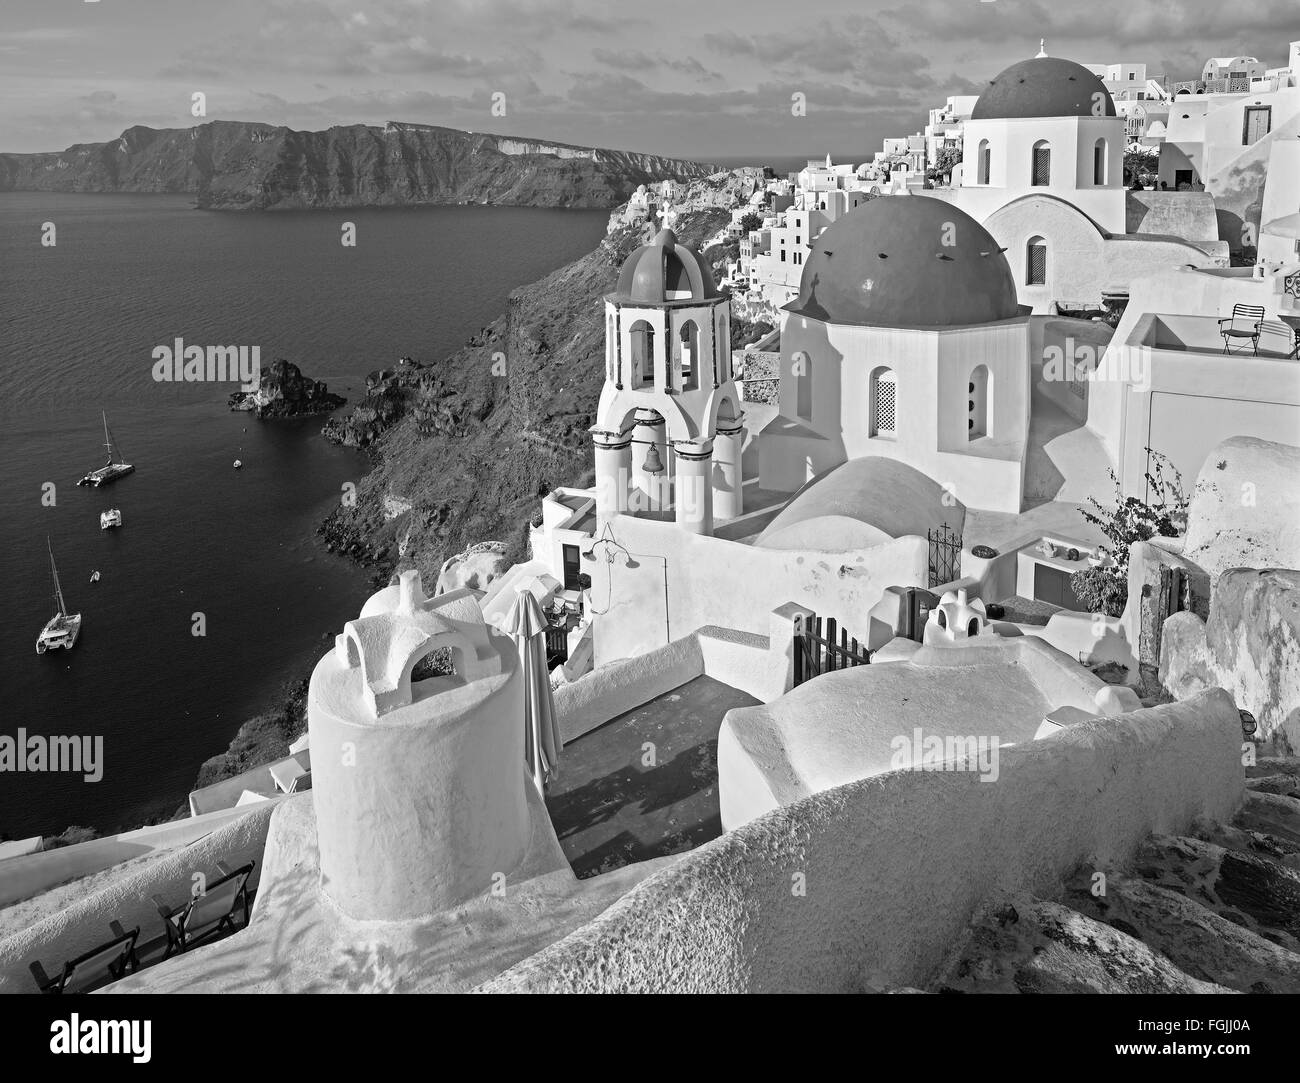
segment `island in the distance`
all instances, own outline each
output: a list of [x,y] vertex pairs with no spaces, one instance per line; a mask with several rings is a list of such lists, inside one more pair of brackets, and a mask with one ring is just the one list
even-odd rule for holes
[[0,191],[194,193],[198,208],[245,210],[467,204],[578,208],[612,208],[623,203],[638,186],[668,179],[684,182],[714,173],[719,167],[655,155],[475,132],[431,125],[391,122],[382,127],[355,123],[312,133],[263,123],[214,120],[191,128],[159,129],[135,125],[110,142],[77,144],[58,152],[0,153]]

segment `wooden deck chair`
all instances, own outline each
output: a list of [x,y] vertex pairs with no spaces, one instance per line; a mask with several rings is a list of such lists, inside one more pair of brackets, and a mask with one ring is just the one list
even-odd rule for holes
[[1224,354],[1231,352],[1244,352],[1248,342],[1254,354],[1258,356],[1258,344],[1261,333],[1261,327],[1265,312],[1264,307],[1238,303],[1233,306],[1232,316],[1219,319],[1220,332],[1224,340]]
[[[220,878],[207,886],[204,893],[178,906],[171,906],[157,894],[152,897],[163,920],[168,942],[164,958],[184,951],[223,932],[247,926],[249,919],[249,908],[246,884],[256,863],[252,861],[234,871],[221,862],[216,863]],[[236,910],[243,908],[242,926],[235,925]]]
[[135,950],[140,928],[127,932],[116,920],[109,924],[115,938],[64,964],[61,973],[51,979],[38,961],[32,962],[29,967],[41,991],[50,994],[76,993],[85,992],[120,979],[130,970],[139,969]]

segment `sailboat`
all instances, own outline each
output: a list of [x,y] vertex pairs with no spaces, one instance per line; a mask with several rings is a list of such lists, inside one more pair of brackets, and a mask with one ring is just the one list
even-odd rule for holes
[[47,548],[49,552],[51,574],[54,587],[54,595],[57,605],[57,612],[45,625],[36,642],[36,653],[43,654],[50,649],[62,647],[70,649],[75,643],[81,627],[82,618],[80,613],[69,614],[61,590],[57,571],[48,537]]
[[108,453],[108,460],[105,465],[86,474],[77,484],[82,485],[88,484],[95,487],[116,479],[134,471],[134,466],[125,462],[122,458],[120,451],[117,452],[117,462],[114,461],[115,446],[106,419],[106,413],[103,413],[105,443]]

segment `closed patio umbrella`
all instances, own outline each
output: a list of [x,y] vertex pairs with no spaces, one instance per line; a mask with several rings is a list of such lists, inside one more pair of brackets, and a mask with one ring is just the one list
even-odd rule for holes
[[514,639],[519,652],[524,688],[525,759],[539,792],[544,794],[544,785],[556,774],[560,742],[547,663],[545,632],[548,625],[536,597],[525,588],[519,591],[504,622],[504,629]]

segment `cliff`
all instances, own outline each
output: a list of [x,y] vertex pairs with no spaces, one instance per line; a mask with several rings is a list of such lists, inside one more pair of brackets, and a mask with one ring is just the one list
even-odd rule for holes
[[[643,240],[639,229],[615,228],[595,251],[510,295],[506,312],[454,354],[435,366],[400,366],[393,374],[377,373],[371,396],[348,417],[333,420],[327,435],[341,442],[370,447],[378,462],[359,485],[355,506],[337,508],[319,529],[329,546],[377,569],[376,582],[384,582],[397,565],[418,567],[427,581],[434,582],[445,559],[484,539],[504,539],[511,560],[525,559],[527,522],[538,511],[538,497],[557,485],[591,483],[590,435],[604,375],[603,295],[613,289],[624,258]],[[729,221],[729,210],[718,205],[680,216],[674,228],[682,242],[699,247]],[[397,552],[404,537],[408,542],[404,559]]]
[[0,190],[87,192],[195,193],[198,207],[209,209],[332,208],[367,206],[474,203],[547,207],[604,208],[621,204],[637,186],[664,179],[687,180],[708,175],[715,167],[672,158],[394,122],[382,128],[366,125],[335,126],[324,131],[304,132],[253,122],[213,121],[185,129],[127,128],[116,141],[73,145],[63,152],[0,154]]

